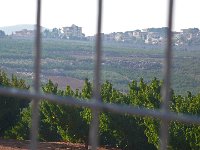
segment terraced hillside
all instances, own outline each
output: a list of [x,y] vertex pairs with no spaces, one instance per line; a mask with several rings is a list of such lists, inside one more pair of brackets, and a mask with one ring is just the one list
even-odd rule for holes
[[[139,80],[142,76],[145,81],[150,81],[154,76],[162,80],[162,72],[164,53],[163,48],[159,47],[148,48],[144,47],[139,49],[135,45],[120,43],[103,43],[103,58],[102,65],[103,73],[102,71],[103,80],[109,80],[117,88],[126,92],[128,83],[132,80]],[[74,88],[80,88],[80,83],[86,78],[92,80],[93,76],[95,45],[94,43],[87,41],[75,41],[63,40],[43,39],[42,52],[42,81],[44,82],[50,79],[57,81],[67,82],[67,80],[63,80],[65,77],[70,79],[75,86]],[[10,39],[0,39],[0,62],[1,68],[11,73],[14,73],[24,77],[31,84],[33,77],[33,59],[34,41],[31,39]],[[190,91],[197,93],[200,88],[200,50],[184,50],[180,49],[178,50],[174,50],[174,54],[172,71],[173,77],[172,79],[173,87],[177,93],[184,94],[182,91]],[[63,83],[63,89],[64,87],[65,83]]]

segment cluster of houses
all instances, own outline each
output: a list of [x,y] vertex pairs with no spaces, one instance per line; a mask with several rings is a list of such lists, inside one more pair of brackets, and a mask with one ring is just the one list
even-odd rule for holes
[[15,31],[14,34],[13,32],[11,36],[14,37],[22,37],[26,38],[27,36],[27,38],[32,37],[34,37],[35,33],[35,31],[34,30],[30,30],[24,29],[20,31]]
[[[139,30],[130,31],[122,32],[115,32],[107,34],[102,33],[102,37],[104,41],[121,42],[137,43],[142,44],[157,45],[161,45],[166,43],[167,41],[167,34],[168,28],[166,27],[162,27],[164,28],[151,28]],[[51,30],[45,29],[43,32],[43,37],[46,38],[53,38],[68,39],[83,40],[87,40],[91,41],[95,40],[95,35],[93,36],[85,36],[85,35],[82,31],[82,27],[79,27],[73,24],[72,26],[59,28],[59,29],[55,28]],[[173,44],[178,46],[179,45],[199,45],[200,43],[200,32],[198,28],[190,28],[188,29],[183,29],[179,32],[174,32],[172,33],[173,37]],[[33,30],[32,30],[22,29],[24,30],[14,32],[12,35],[14,37],[33,37],[35,33]]]
[[[85,35],[86,34],[82,33],[82,27],[79,27],[73,24],[72,26],[68,27],[63,27],[58,29],[56,28],[51,29],[53,30],[45,29],[43,30],[42,34],[44,38],[53,38],[70,39],[77,39],[81,40],[86,39]],[[24,30],[16,31],[11,35],[12,37],[25,38],[31,38],[35,36],[35,30],[31,30],[23,29]]]
[[[166,44],[167,40],[167,36],[168,28],[166,27],[162,27],[164,28],[151,28],[140,30],[129,31],[123,32],[115,32],[108,34],[102,34],[102,36],[105,41],[109,41],[126,42],[154,45],[161,45]],[[179,32],[172,32],[173,45],[179,46],[182,45],[200,45],[200,30],[197,28],[191,28],[187,29],[183,29]],[[89,38],[92,39],[92,37]]]

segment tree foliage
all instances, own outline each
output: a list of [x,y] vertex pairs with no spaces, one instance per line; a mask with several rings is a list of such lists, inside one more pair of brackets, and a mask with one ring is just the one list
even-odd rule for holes
[[[156,109],[160,108],[161,102],[162,101],[161,96],[161,90],[162,82],[158,80],[156,78],[149,84],[144,83],[142,79],[140,80],[139,84],[133,81],[129,86],[130,90],[129,94],[134,100],[134,104],[144,107],[152,109]],[[169,149],[173,149],[177,150],[182,149],[193,149],[195,150],[200,148],[200,137],[199,126],[191,125],[186,125],[176,122],[171,122],[170,124],[170,128],[169,133],[170,131]],[[193,115],[199,115],[200,113],[200,95],[193,96],[189,91],[188,95],[184,97],[180,95],[175,95],[172,90],[172,94],[170,108],[171,111],[179,113],[183,113]],[[160,121],[158,120],[147,117],[143,117],[141,121],[141,126],[142,124],[145,128],[145,134],[148,138],[149,143],[150,143],[154,144],[157,149],[159,146],[159,135]]]
[[[15,125],[18,120],[20,116],[20,111],[24,108],[28,106],[30,100],[13,97],[7,96],[0,96],[0,136],[3,136],[5,131],[11,128]],[[20,79],[19,79],[14,75],[12,75],[11,80],[5,72],[0,70],[0,86],[3,87],[13,87],[21,89],[25,89],[28,90],[29,88],[28,84],[27,86],[24,80]]]
[[[114,114],[110,112],[101,112],[100,117],[100,128],[99,132],[100,138],[100,144],[129,150],[136,149],[155,149],[159,148],[159,135],[160,121],[149,117],[138,117],[126,114],[122,115]],[[60,105],[43,100],[40,106],[40,114],[41,118],[40,125],[40,135],[39,133],[40,140],[47,141],[56,141],[54,140],[77,142],[84,142],[87,148],[88,145],[88,137],[89,127],[92,117],[90,108],[74,107],[66,105]],[[146,83],[141,78],[139,82],[133,81],[129,84],[129,93],[123,93],[115,89],[111,83],[107,81],[101,85],[101,95],[103,103],[113,103],[122,105],[128,105],[136,107],[144,107],[148,109],[159,109],[162,101],[161,92],[162,82],[154,78],[150,83]],[[199,126],[192,125],[186,125],[176,122],[171,122],[169,130],[170,136],[169,145],[169,149],[179,150],[180,149],[195,150],[200,148],[200,130]],[[171,96],[170,110],[179,113],[185,113],[191,115],[199,115],[200,111],[200,95],[192,95],[189,91],[187,96],[176,95],[171,89],[172,97]],[[70,96],[75,97],[81,100],[91,101],[92,95],[92,84],[86,79],[82,90],[73,90],[68,86],[63,90],[58,89],[58,85],[49,80],[42,88],[43,92],[65,97]],[[22,109],[19,120],[12,129],[6,132],[6,136],[19,139],[29,139],[29,133],[31,116],[30,105],[26,108]],[[13,76],[13,81],[12,86],[17,86],[18,85]],[[3,83],[9,83],[9,79],[5,78]]]

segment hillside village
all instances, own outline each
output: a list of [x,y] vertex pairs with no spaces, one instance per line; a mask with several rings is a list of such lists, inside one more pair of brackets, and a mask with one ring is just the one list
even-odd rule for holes
[[[167,32],[168,28],[167,27],[163,27],[161,28],[149,28],[145,29],[137,30],[122,32],[115,32],[107,34],[103,33],[102,34],[103,40],[105,41],[114,42],[135,43],[139,44],[156,45],[163,45],[166,43],[167,39]],[[95,39],[95,35],[93,36],[86,36],[82,31],[82,27],[72,24],[74,25],[72,25],[68,27],[57,28],[53,28],[52,30],[47,29],[43,30],[42,34],[43,38],[55,38],[60,39],[79,40],[83,40],[94,41]],[[183,29],[179,32],[173,32],[173,45],[177,46],[181,46],[200,45],[200,30],[197,28],[189,28],[187,29]],[[23,30],[13,32],[11,35],[8,36],[15,38],[30,38],[34,37],[35,32],[32,30],[23,29]]]

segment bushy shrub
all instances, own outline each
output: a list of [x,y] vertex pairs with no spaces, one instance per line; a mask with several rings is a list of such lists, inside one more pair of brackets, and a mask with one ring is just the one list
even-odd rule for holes
[[[0,96],[0,137],[3,137],[6,130],[8,130],[12,128],[18,121],[20,116],[20,112],[23,108],[28,107],[28,105],[30,101],[24,98],[20,98],[7,96]],[[29,87],[25,82],[23,79],[18,79],[14,74],[10,79],[8,76],[5,72],[0,70],[0,86],[3,87],[13,87],[15,88],[28,90],[29,88]]]

